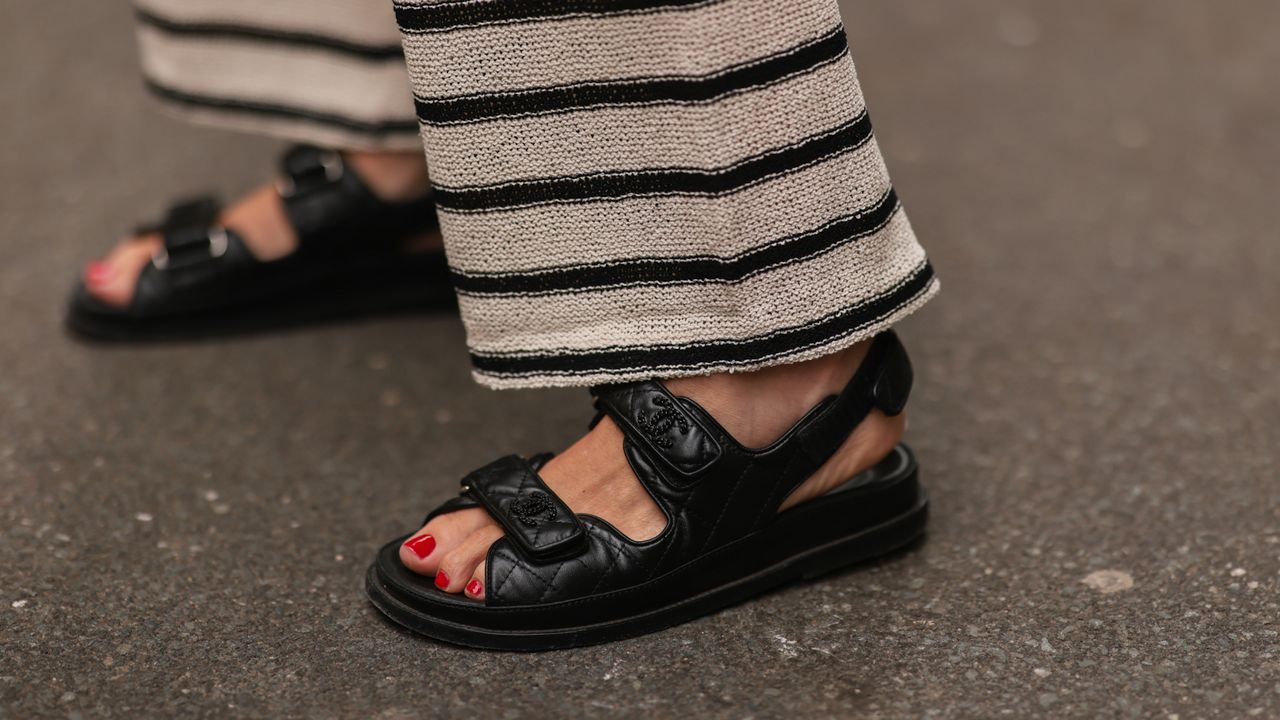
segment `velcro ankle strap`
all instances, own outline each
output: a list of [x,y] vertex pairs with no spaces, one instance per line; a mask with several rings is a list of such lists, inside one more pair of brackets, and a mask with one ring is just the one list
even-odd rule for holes
[[905,349],[894,331],[888,331],[877,338],[867,358],[869,365],[870,398],[875,407],[891,417],[901,414],[905,408],[913,383],[914,376],[913,369]]
[[893,331],[887,331],[876,338],[858,370],[840,394],[829,399],[822,409],[814,413],[812,419],[797,436],[815,469],[832,455],[872,410],[878,409],[890,416],[899,415],[904,410],[913,382],[913,369],[904,347]]
[[468,475],[462,482],[464,494],[477,500],[504,529],[508,538],[530,560],[544,562],[570,556],[585,547],[586,531],[581,522],[565,503],[548,487],[524,458],[513,455],[498,460]]

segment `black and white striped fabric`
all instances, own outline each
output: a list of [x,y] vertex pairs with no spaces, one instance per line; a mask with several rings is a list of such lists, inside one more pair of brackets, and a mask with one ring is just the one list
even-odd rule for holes
[[918,308],[938,290],[937,281],[894,192],[872,132],[835,0],[397,0],[395,6],[477,378],[493,387],[578,385],[751,369],[823,355],[878,333]]
[[418,129],[402,51],[389,0],[135,0],[141,61],[147,85],[167,109],[190,121],[281,137],[294,141],[348,149],[419,149]]

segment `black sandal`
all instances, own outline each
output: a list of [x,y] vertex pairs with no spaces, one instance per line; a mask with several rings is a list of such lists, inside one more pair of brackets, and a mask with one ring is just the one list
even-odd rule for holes
[[137,233],[163,232],[164,246],[141,273],[130,305],[115,307],[95,299],[81,283],[75,288],[66,320],[70,330],[87,339],[129,341],[176,339],[254,331],[374,314],[450,308],[454,302],[443,252],[405,252],[405,241],[439,228],[434,204],[430,197],[388,204],[375,196],[353,170],[348,169],[339,153],[310,146],[295,146],[283,156],[284,179],[278,185],[288,217],[298,234],[298,249],[285,257],[267,262],[257,260],[235,232],[217,225],[220,204],[209,196],[174,206],[161,224],[139,228]]
[[924,533],[927,499],[918,481],[915,456],[901,444],[875,467],[828,494],[777,513],[787,496],[832,456],[859,423],[875,408],[893,416],[903,411],[912,381],[911,363],[896,336],[888,331],[874,341],[866,360],[842,393],[823,400],[777,442],[758,451],[742,447],[705,411],[690,399],[672,396],[662,383],[653,381],[593,389],[600,413],[613,417],[625,435],[624,451],[633,471],[668,517],[667,529],[651,540],[635,543],[598,517],[575,514],[539,479],[534,463],[511,455],[464,478],[461,493],[426,518],[470,507],[483,506],[507,531],[487,552],[484,602],[443,592],[399,562],[400,538],[382,547],[367,574],[366,587],[372,603],[396,623],[429,637],[470,647],[531,651],[595,644],[656,631],[712,612],[789,582],[811,578],[879,556],[912,543]]

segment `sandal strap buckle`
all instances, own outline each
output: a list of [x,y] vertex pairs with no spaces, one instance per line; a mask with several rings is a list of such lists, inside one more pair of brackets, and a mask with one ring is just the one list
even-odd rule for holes
[[163,271],[200,264],[206,261],[220,258],[226,254],[230,241],[227,229],[221,226],[210,226],[201,231],[193,228],[172,230],[166,233],[164,244],[153,252],[151,262],[156,269]]
[[230,244],[229,232],[218,223],[221,209],[216,197],[204,196],[178,203],[171,207],[166,218],[160,224],[140,230],[162,233],[164,242],[152,255],[151,262],[155,268],[162,271],[199,264],[225,255]]
[[277,190],[283,199],[287,199],[308,191],[334,184],[342,180],[346,173],[345,161],[339,152],[308,145],[299,145],[287,152],[283,160],[283,178],[276,183]]

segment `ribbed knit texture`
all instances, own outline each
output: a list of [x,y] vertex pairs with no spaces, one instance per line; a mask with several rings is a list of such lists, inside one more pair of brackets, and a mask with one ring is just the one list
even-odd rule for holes
[[923,305],[939,286],[897,198],[873,136],[835,0],[397,0],[396,10],[477,379],[493,387],[576,385],[754,369],[823,355],[875,335]]
[[148,87],[168,111],[194,122],[345,149],[420,149],[412,98],[390,0],[135,0],[141,63]]

